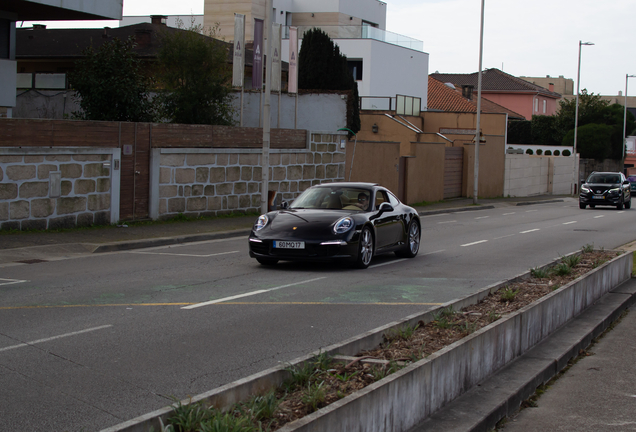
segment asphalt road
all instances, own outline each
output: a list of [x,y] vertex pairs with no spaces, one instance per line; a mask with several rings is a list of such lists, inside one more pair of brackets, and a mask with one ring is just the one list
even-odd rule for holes
[[618,211],[612,208],[579,210],[577,200],[567,199],[561,203],[508,207],[423,217],[422,249],[415,259],[398,259],[393,255],[375,258],[368,270],[357,270],[330,264],[281,263],[267,268],[248,257],[245,237],[150,249],[95,255],[29,265],[0,267],[0,430],[99,430],[170,404],[172,396],[180,399],[195,395],[436,305],[514,276],[589,244],[610,249],[636,239],[636,226],[632,223],[636,210]]

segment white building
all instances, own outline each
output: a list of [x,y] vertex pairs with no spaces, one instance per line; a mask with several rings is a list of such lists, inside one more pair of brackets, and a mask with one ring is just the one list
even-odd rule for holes
[[[428,83],[428,53],[423,52],[423,42],[385,30],[387,3],[377,0],[273,0],[273,20],[283,26],[282,60],[289,61],[289,47],[288,30],[289,26],[299,27],[299,39],[306,30],[317,27],[325,31],[340,48],[341,52],[346,55],[357,82],[360,96],[373,97],[394,97],[398,94],[419,97],[422,101],[422,107],[426,107]],[[246,41],[253,41],[253,27],[254,19],[264,19],[266,0],[237,1],[233,0],[206,0],[204,8],[204,25],[210,26],[220,23],[220,35],[228,42],[234,38],[234,13],[246,15]]]
[[39,20],[82,20],[105,19],[122,19],[123,0],[13,0],[8,2],[0,1],[0,116],[12,117],[12,109],[16,103],[17,65],[15,58],[16,28],[16,21]]

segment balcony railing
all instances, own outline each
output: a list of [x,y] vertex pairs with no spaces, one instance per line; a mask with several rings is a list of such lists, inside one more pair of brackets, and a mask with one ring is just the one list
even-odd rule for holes
[[[332,39],[372,39],[407,48],[419,51],[423,51],[423,42],[419,40],[366,25],[360,26],[298,26],[298,31],[299,39],[301,39],[305,32],[313,28],[319,28],[325,32]],[[289,39],[289,28],[287,25],[284,29],[284,38]]]

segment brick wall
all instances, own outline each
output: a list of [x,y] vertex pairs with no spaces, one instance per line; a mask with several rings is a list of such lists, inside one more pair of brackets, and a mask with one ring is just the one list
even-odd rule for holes
[[[151,214],[159,218],[169,218],[181,213],[197,215],[217,215],[235,212],[259,212],[261,204],[262,176],[261,166],[262,150],[250,149],[167,149],[152,149],[155,162],[151,162],[152,178],[159,178],[159,185],[155,192],[151,192]],[[345,133],[330,133],[311,132],[305,149],[271,149],[269,156],[269,189],[277,192],[280,198],[287,200],[293,199],[311,185],[327,182],[343,181],[345,177],[345,150],[340,143],[347,139]]]
[[[17,148],[13,149],[1,148],[0,153],[0,229],[55,229],[98,224],[108,224],[117,219],[118,209],[114,212],[111,206],[111,191],[114,187],[110,164],[115,154],[119,155],[119,149],[67,149]],[[119,187],[117,178],[115,187]]]

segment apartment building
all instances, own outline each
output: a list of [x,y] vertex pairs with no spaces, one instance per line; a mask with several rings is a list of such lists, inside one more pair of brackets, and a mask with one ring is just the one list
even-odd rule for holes
[[[348,59],[349,65],[357,82],[360,96],[373,97],[394,97],[398,94],[422,98],[422,108],[426,107],[428,83],[426,78],[428,74],[429,56],[423,49],[424,42],[386,30],[386,19],[387,3],[376,0],[273,0],[273,22],[283,25],[282,59],[289,62],[289,26],[297,27],[300,40],[305,31],[315,27],[320,28],[328,34]],[[234,38],[234,13],[246,15],[246,42],[254,41],[254,19],[265,19],[266,0],[206,0],[204,6],[204,25],[211,26],[219,23],[220,33],[228,42]]]

